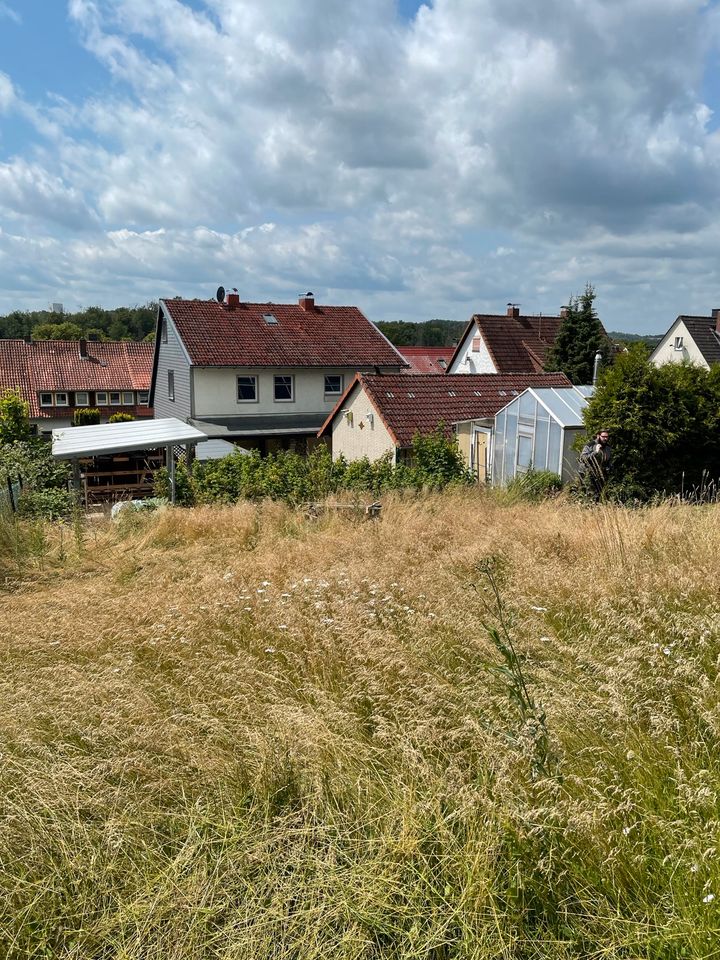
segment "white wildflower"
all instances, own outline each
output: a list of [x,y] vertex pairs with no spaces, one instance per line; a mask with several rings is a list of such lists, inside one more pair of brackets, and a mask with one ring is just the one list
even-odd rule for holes
[[223,580],[228,581],[234,579],[234,573],[230,571],[227,571],[223,576]]
[[670,648],[671,647],[664,647],[662,653],[666,656],[670,656],[672,652]]
[[250,610],[253,609],[249,606],[247,606],[242,609],[246,612],[252,611]]
[[279,630],[287,630],[287,625],[285,624],[281,624],[277,626]]
[[540,606],[530,605],[530,609],[537,612],[547,612],[547,608]]
[[264,587],[266,587],[270,585],[272,583],[270,582],[271,581],[265,580],[261,582],[261,586]]
[[622,832],[624,836],[628,836],[630,834],[632,827],[628,826],[624,826],[626,827],[623,827]]
[[543,643],[547,643],[551,642],[551,638],[546,636],[542,636],[538,639]]
[[276,652],[276,648],[271,646],[265,648],[265,652],[269,654],[272,654]]
[[697,863],[693,863],[690,867],[690,872],[694,874],[698,872],[699,870],[699,866]]
[[334,619],[326,617],[327,618],[322,618],[321,623],[325,625],[329,625],[334,623]]
[[715,896],[713,893],[709,893],[703,898],[702,902],[708,904],[706,903],[710,903],[715,900]]

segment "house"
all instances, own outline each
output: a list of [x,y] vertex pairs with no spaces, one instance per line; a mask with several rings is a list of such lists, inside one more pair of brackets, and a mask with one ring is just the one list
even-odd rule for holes
[[567,309],[563,307],[558,316],[521,316],[517,306],[510,304],[505,315],[476,314],[471,318],[450,360],[447,373],[454,374],[490,373],[501,374],[542,372],[547,354],[553,344]]
[[[319,437],[331,437],[332,453],[334,460],[341,456],[350,461],[367,457],[373,461],[389,453],[394,462],[399,462],[411,449],[413,438],[418,434],[430,434],[441,425],[448,435],[452,432],[452,424],[463,422],[481,423],[489,441],[495,414],[512,398],[531,386],[568,386],[570,381],[561,373],[537,373],[513,375],[448,375],[441,377],[429,374],[370,375],[360,374],[352,381],[319,431]],[[459,437],[460,447],[469,466],[473,463],[469,446],[464,437]]]
[[710,316],[697,316],[679,315],[650,356],[649,361],[658,367],[669,362],[688,361],[708,369],[715,363],[720,363],[720,309],[713,309]]
[[454,352],[455,347],[398,346],[398,351],[410,365],[404,372],[410,374],[418,373],[444,375],[447,371],[449,361]]
[[62,341],[9,339],[0,341],[0,390],[18,389],[29,406],[30,420],[38,432],[49,437],[53,429],[70,426],[76,408],[98,407],[103,423],[113,414],[119,412],[129,413],[137,419],[153,417],[153,411],[149,404],[149,396],[154,344],[130,342]]
[[582,414],[595,388],[588,386],[570,386],[560,387],[534,386],[526,390],[506,404],[495,416],[494,441],[494,455],[492,459],[492,483],[501,485],[530,469],[549,470],[559,475],[565,483],[576,476],[578,455],[572,447],[577,436],[586,432]]
[[222,302],[178,299],[160,300],[151,396],[158,417],[172,416],[192,423],[212,438],[242,441],[242,447],[256,447],[266,453],[279,448],[302,449],[316,441],[317,431],[358,371],[399,372],[408,364],[387,339],[355,306],[326,306],[317,304],[312,293],[300,298],[297,304],[243,303],[237,293],[230,293]]

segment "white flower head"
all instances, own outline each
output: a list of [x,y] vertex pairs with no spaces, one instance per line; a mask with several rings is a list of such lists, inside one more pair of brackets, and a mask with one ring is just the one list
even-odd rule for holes
[[540,606],[530,605],[530,609],[537,612],[547,612],[547,608]]
[[713,893],[709,893],[703,898],[702,902],[706,904],[710,903],[715,900],[715,896]]

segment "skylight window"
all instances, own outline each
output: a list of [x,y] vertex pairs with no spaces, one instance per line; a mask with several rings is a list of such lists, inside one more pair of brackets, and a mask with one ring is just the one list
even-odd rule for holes
[[457,396],[456,392],[451,390],[452,391],[448,391],[448,396],[455,397]]
[[274,314],[270,313],[263,314],[263,318],[266,324],[273,325],[278,324],[278,320]]

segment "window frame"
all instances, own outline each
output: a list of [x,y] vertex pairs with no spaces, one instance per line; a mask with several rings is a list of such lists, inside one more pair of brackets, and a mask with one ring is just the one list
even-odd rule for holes
[[684,336],[676,336],[674,340],[674,351],[680,351],[684,349]]
[[[344,374],[324,374],[324,387],[323,394],[325,399],[336,399],[342,396],[344,389]],[[327,384],[328,379],[337,379],[339,382],[339,390],[335,391],[328,391]]]
[[[242,374],[244,375],[236,375],[236,402],[243,404],[259,402],[259,380],[258,375]],[[253,398],[243,397],[240,396],[240,380],[252,381],[254,393]],[[244,385],[249,387],[249,384]]]
[[[52,392],[46,392],[40,392],[39,397],[39,403],[40,407],[50,407],[54,406],[54,396]],[[43,397],[49,398],[49,402],[44,402]]]
[[[135,395],[133,391],[121,391],[121,405],[128,406],[135,406]],[[130,396],[129,400],[125,399]]]
[[[75,391],[74,396],[74,406],[84,408],[90,407],[90,393],[87,391]],[[80,400],[79,397],[85,397],[85,400]]]
[[108,391],[96,391],[95,396],[95,405],[98,407],[104,407],[109,406],[109,396]]
[[137,401],[139,405],[149,406],[149,390],[139,390],[137,396]]
[[[275,374],[273,377],[273,401],[276,403],[293,403],[295,400],[294,379],[295,379],[293,374]],[[290,397],[277,397],[278,380],[289,381]]]
[[167,374],[167,382],[168,400],[171,402],[175,402],[175,392],[174,369],[168,369]]
[[[65,391],[61,391],[54,394],[55,407],[69,407],[69,393]],[[59,398],[65,397],[64,402]]]
[[[109,406],[121,406],[121,391],[109,391]],[[113,397],[117,397],[117,400],[113,400]]]

